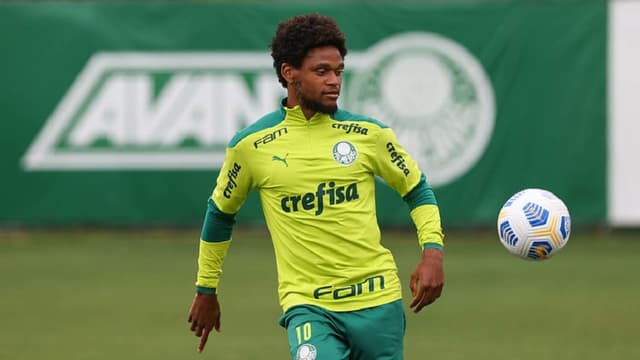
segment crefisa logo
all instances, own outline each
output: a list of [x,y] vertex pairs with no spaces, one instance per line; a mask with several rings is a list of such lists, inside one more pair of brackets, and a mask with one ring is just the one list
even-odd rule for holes
[[[267,52],[171,52],[101,52],[93,55],[48,119],[21,160],[26,171],[51,170],[210,170],[221,167],[226,146],[235,133],[276,108],[285,95],[276,78]],[[470,52],[454,41],[434,33],[410,32],[385,38],[363,52],[352,51],[346,58],[345,80],[340,105],[347,110],[375,118],[393,127],[400,142],[416,160],[433,186],[443,185],[454,180],[473,167],[483,153],[491,137],[495,118],[493,89],[480,63]],[[339,164],[347,165],[353,161],[344,146],[334,149]],[[365,135],[367,130],[352,128],[344,131],[359,131]]]

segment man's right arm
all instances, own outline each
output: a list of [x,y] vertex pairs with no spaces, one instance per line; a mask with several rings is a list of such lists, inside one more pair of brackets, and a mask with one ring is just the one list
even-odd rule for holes
[[199,353],[204,349],[209,333],[213,329],[220,330],[220,307],[217,297],[217,290],[224,259],[231,242],[232,229],[235,222],[235,216],[252,188],[251,178],[243,160],[236,149],[228,148],[223,166],[217,179],[216,184],[208,203],[199,243],[198,268],[196,284],[196,295],[190,308],[188,320],[195,335],[201,338],[198,348]]
[[188,319],[191,329],[200,340],[197,351],[202,352],[206,344],[210,332],[214,329],[220,332],[220,317],[221,311],[217,296],[217,289],[222,269],[222,265],[231,241],[231,233],[234,222],[234,216],[221,212],[216,205],[212,196],[208,201],[208,205],[200,239],[196,288],[196,294],[191,306]]
[[209,198],[207,209],[201,233],[199,246],[198,267],[196,286],[196,292],[204,294],[215,294],[218,286],[220,276],[222,272],[222,264],[231,242],[231,235],[233,226],[235,222],[233,214],[227,214],[222,212],[217,206],[212,198]]
[[227,149],[224,162],[216,181],[216,185],[207,203],[207,209],[203,223],[199,246],[198,269],[196,287],[197,293],[210,294],[215,294],[222,271],[222,264],[231,242],[232,229],[235,222],[235,215],[240,209],[252,188],[251,177],[246,165],[246,161],[237,147],[231,147]]

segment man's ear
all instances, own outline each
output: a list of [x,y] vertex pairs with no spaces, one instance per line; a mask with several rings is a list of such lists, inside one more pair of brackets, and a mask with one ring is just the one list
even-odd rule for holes
[[284,62],[281,66],[280,70],[283,77],[287,82],[289,84],[291,84],[296,79],[298,70],[290,64]]

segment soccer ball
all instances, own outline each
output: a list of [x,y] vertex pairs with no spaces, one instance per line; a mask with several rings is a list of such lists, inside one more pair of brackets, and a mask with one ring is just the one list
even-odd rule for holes
[[498,233],[500,241],[509,252],[524,259],[537,260],[543,260],[552,256],[565,246],[570,236],[570,214],[563,201],[549,191],[538,189],[525,189],[515,194],[505,202],[499,213],[497,224]]

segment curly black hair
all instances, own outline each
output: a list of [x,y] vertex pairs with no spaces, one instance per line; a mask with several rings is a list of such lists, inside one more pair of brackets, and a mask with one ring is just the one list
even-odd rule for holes
[[276,32],[269,46],[272,50],[271,55],[273,59],[273,64],[279,81],[283,87],[287,88],[287,82],[282,75],[280,70],[283,63],[289,64],[296,68],[300,68],[305,57],[310,49],[325,46],[335,46],[338,50],[343,58],[346,56],[347,52],[345,36],[341,31],[333,18],[313,13],[306,15],[296,16],[280,23],[277,28]]

